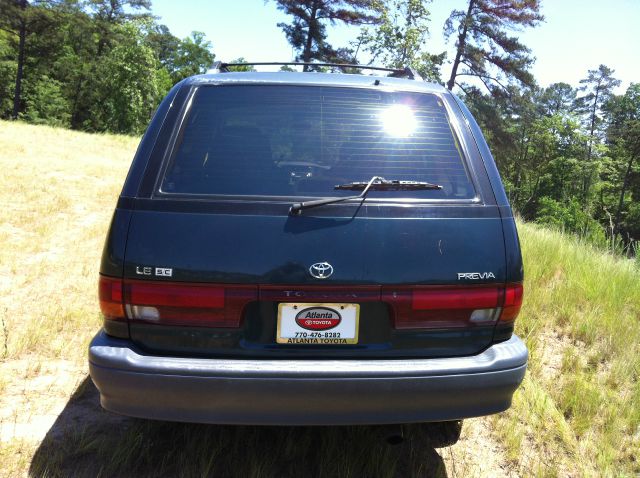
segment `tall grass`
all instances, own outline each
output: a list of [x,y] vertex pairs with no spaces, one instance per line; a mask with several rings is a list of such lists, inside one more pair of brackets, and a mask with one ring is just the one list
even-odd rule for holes
[[105,232],[138,140],[132,137],[80,133],[49,127],[16,123],[0,122],[0,296],[0,358],[11,359],[30,353],[42,358],[55,358],[83,362],[88,338],[100,323],[96,307],[96,278]]
[[0,476],[24,476],[38,444],[86,372],[86,348],[91,337],[100,326],[96,293],[97,272],[106,229],[138,139],[124,136],[86,134],[54,128],[0,120]]
[[513,460],[522,472],[550,476],[574,472],[579,475],[635,475],[640,473],[640,465],[636,459],[640,451],[640,387],[638,380],[640,368],[640,270],[633,261],[605,253],[574,237],[521,222],[519,228],[525,264],[525,302],[516,328],[517,333],[525,338],[531,354],[528,375],[509,412],[494,418],[494,423]]

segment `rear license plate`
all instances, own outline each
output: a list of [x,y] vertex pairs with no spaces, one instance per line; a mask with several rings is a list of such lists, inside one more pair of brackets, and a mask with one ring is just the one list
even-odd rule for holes
[[358,340],[359,312],[359,304],[335,303],[280,303],[278,309],[277,332],[277,343],[286,344],[356,344]]

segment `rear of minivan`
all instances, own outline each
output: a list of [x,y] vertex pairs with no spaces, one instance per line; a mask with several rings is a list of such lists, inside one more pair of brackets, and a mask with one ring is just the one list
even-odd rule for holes
[[193,422],[247,424],[374,424],[454,420],[505,411],[526,370],[527,349],[512,331],[523,298],[523,272],[515,224],[494,163],[477,124],[460,101],[440,86],[392,78],[306,73],[220,73],[189,78],[175,87],[161,104],[142,141],[118,202],[103,254],[99,288],[104,327],[90,345],[90,370],[105,409],[130,416]]

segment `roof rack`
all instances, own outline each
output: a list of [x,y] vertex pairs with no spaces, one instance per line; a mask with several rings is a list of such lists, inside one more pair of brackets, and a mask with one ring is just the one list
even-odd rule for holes
[[229,72],[228,67],[241,66],[317,66],[324,67],[364,69],[379,71],[386,71],[391,73],[388,77],[405,78],[413,80],[422,80],[422,77],[413,68],[407,67],[401,69],[397,69],[373,66],[342,63],[325,63],[303,62],[254,62],[228,63],[216,61],[206,73],[220,73]]

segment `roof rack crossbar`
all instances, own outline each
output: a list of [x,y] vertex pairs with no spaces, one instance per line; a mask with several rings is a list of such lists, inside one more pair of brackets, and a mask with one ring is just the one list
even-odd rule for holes
[[406,78],[414,80],[422,80],[421,76],[412,68],[406,67],[402,69],[398,69],[374,66],[342,63],[326,63],[304,62],[254,62],[228,63],[217,61],[212,66],[210,70],[215,70],[221,72],[229,72],[228,67],[241,66],[316,66],[323,67],[346,68],[362,69],[380,71],[386,71],[392,73],[388,76],[399,78]]

